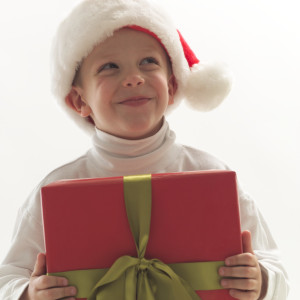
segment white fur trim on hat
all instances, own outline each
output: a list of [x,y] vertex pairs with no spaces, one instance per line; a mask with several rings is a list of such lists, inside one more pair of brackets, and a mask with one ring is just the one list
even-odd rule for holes
[[90,133],[94,133],[94,126],[66,105],[65,99],[70,91],[75,74],[83,59],[89,55],[94,47],[112,35],[116,30],[126,26],[135,25],[147,29],[156,35],[167,51],[171,61],[173,71],[178,87],[175,96],[175,107],[184,97],[194,109],[206,111],[214,108],[219,105],[228,94],[231,86],[231,77],[226,68],[199,62],[196,57],[175,27],[172,21],[163,9],[152,0],[83,0],[60,25],[55,36],[52,49],[52,90],[58,101],[76,123],[83,129]]

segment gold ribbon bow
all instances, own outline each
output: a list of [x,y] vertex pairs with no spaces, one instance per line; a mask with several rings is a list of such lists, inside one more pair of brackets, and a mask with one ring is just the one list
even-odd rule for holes
[[48,275],[63,276],[68,277],[70,285],[76,285],[78,290],[77,298],[88,298],[88,300],[113,300],[117,299],[132,300],[198,300],[200,299],[194,290],[211,290],[222,289],[219,283],[220,278],[217,271],[220,266],[225,264],[223,261],[184,263],[173,264],[167,265],[157,259],[153,259],[149,260],[144,257],[146,250],[149,237],[151,214],[152,197],[151,192],[151,175],[142,175],[138,176],[124,176],[124,196],[127,214],[130,226],[134,239],[137,251],[137,257],[123,256],[117,259],[109,269],[82,270],[65,272],[53,273]]

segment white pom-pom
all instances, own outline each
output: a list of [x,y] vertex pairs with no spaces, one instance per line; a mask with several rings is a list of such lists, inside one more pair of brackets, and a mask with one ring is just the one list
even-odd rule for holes
[[232,83],[232,74],[226,65],[221,63],[205,63],[201,62],[191,68],[191,72],[187,80],[185,85],[184,92],[185,98],[187,103],[194,109],[202,111],[208,111],[213,109],[217,107],[226,97],[229,93],[231,89]]

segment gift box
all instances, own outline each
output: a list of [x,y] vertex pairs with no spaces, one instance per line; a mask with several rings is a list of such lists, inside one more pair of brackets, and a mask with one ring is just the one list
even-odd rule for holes
[[219,267],[224,264],[225,258],[242,252],[238,199],[235,173],[231,171],[211,170],[163,174],[57,181],[42,188],[41,192],[48,275],[66,276],[72,285],[78,286],[77,299],[184,299],[221,300],[233,299],[228,292],[220,286],[220,278],[217,272]]

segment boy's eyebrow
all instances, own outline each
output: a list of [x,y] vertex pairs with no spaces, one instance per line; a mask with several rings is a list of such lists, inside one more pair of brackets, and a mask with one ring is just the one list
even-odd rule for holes
[[113,54],[115,53],[111,52],[107,54],[101,54],[101,51],[97,51],[99,52],[96,52],[93,58],[93,60],[105,60],[110,59],[116,56],[118,54]]

